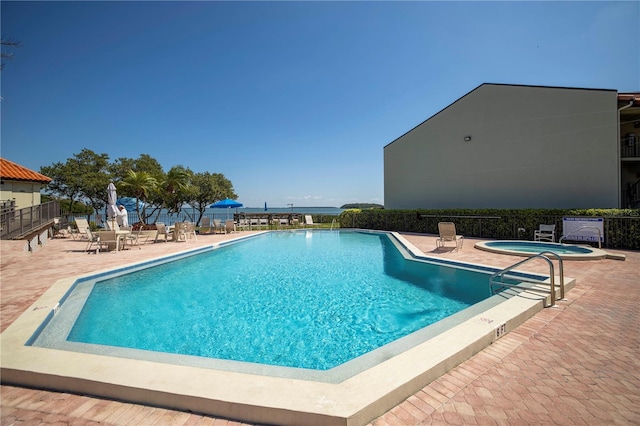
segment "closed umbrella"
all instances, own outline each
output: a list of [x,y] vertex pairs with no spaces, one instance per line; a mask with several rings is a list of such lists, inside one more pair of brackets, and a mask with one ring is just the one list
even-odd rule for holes
[[108,201],[107,210],[107,215],[108,219],[112,221],[111,228],[113,230],[115,226],[113,222],[114,222],[116,217],[118,213],[118,210],[116,206],[117,199],[116,188],[112,182],[108,185],[107,190]]
[[[225,199],[217,202],[211,205],[210,204],[210,208],[226,208],[226,209],[242,207],[244,205],[243,204],[231,199]],[[229,218],[229,215],[227,211],[227,218]]]

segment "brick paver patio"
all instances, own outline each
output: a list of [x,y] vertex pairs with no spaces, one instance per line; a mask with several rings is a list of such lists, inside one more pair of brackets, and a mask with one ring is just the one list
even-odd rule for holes
[[[545,309],[492,345],[461,364],[371,423],[376,426],[389,425],[450,424],[507,425],[602,425],[607,424],[640,425],[640,252],[627,252],[627,260],[565,261],[565,275],[577,279],[576,287],[554,307]],[[198,242],[145,244],[141,249],[96,255],[84,253],[85,242],[68,239],[53,240],[33,254],[22,252],[23,242],[1,240],[1,299],[0,312],[1,330],[5,329],[47,289],[60,278],[150,258],[169,253],[229,238],[223,235],[199,236]],[[1,424],[146,425],[240,425],[245,423],[208,416],[79,395],[2,385],[0,389]],[[467,239],[462,250],[455,252],[435,252],[435,236],[404,235],[426,254],[458,260],[506,267],[521,259],[473,249],[474,240]]]

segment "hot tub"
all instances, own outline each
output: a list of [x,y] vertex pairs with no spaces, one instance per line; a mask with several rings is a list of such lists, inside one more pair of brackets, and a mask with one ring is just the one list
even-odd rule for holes
[[609,257],[608,253],[602,250],[585,245],[577,245],[535,241],[513,240],[506,240],[502,241],[497,241],[479,242],[475,244],[476,248],[483,250],[501,254],[529,257],[533,256],[542,252],[549,251],[553,252],[565,260],[591,260],[604,259]]

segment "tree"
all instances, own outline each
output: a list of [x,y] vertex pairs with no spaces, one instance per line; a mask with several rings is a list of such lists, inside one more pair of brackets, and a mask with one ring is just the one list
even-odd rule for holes
[[96,210],[103,208],[106,203],[106,188],[109,182],[108,163],[109,158],[107,154],[98,154],[88,149],[83,149],[80,153],[74,154],[74,157],[67,159],[66,163],[57,162],[50,166],[41,167],[39,172],[53,179],[45,190],[46,193],[70,200],[66,214],[70,215],[74,211],[73,204],[79,201],[87,201]]
[[106,189],[111,179],[109,171],[109,158],[108,154],[97,154],[91,150],[87,149],[83,149],[80,153],[76,154],[73,158],[68,160],[69,166],[80,176],[81,190],[82,196],[89,200],[89,204],[97,211],[101,210],[108,203],[108,198]]
[[195,189],[191,198],[187,201],[199,214],[195,224],[199,225],[202,217],[207,207],[214,202],[227,198],[237,198],[237,194],[234,191],[232,183],[220,173],[214,173],[204,172],[194,174],[192,178],[192,184]]
[[193,173],[188,169],[186,169],[182,166],[175,166],[169,170],[165,178],[160,185],[161,196],[164,200],[164,206],[168,209],[169,213],[179,213],[181,210],[184,203],[187,202],[187,195],[190,184],[191,177]]
[[[119,184],[120,188],[124,189],[125,193],[132,195],[136,198],[136,211],[141,222],[145,225],[149,215],[146,214],[147,205],[146,202],[148,196],[157,190],[157,180],[148,173],[143,171],[137,172],[129,170],[125,179],[122,180]],[[140,207],[140,200],[144,203],[141,212]]]
[[109,166],[109,170],[112,176],[113,182],[116,184],[125,178],[130,170],[137,172],[146,172],[158,182],[164,181],[165,174],[161,165],[156,159],[146,154],[141,154],[137,159],[122,157],[117,159]]
[[5,63],[5,59],[13,59],[14,53],[7,51],[6,47],[13,48],[22,47],[22,44],[18,41],[11,39],[0,39],[1,51],[1,55],[0,70],[3,70]]

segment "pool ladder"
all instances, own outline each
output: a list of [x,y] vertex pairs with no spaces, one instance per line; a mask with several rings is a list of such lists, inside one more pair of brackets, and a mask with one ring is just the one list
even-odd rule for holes
[[336,224],[336,219],[333,219],[331,225],[330,230],[331,232],[334,228],[335,222]]
[[[558,262],[558,266],[560,282],[560,299],[564,299],[565,295],[565,288],[562,258],[557,253],[550,251],[545,251],[533,256],[525,259],[504,269],[493,274],[490,279],[490,289],[492,294],[507,288],[519,288],[523,290],[542,293],[550,293],[550,306],[554,306],[556,301],[556,289],[554,264],[548,257],[554,257]],[[527,277],[521,273],[519,275],[509,274],[514,269],[530,261],[538,258],[542,259],[548,263],[550,271],[550,281],[549,283]],[[518,284],[504,283],[505,278],[518,281]],[[523,283],[535,284],[531,287],[524,287],[520,285]],[[541,285],[548,285],[550,290],[538,287]]]

